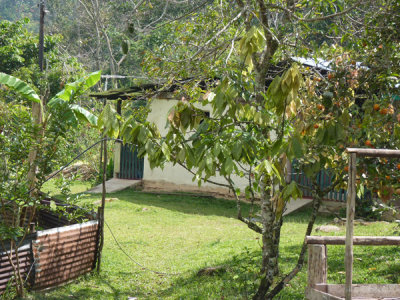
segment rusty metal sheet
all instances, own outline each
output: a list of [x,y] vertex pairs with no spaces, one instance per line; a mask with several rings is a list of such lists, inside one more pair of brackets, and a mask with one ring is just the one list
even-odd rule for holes
[[[52,268],[47,268],[44,270],[41,269],[41,265],[40,263],[36,265],[35,264],[36,270],[36,274],[37,272],[38,278],[43,276],[43,274],[50,274],[54,272],[65,271],[67,271],[77,267],[87,266],[88,268],[93,262],[93,257],[89,256],[84,256],[78,261],[71,262],[66,264],[57,264],[57,266]],[[47,263],[46,266],[48,265]]]
[[[69,265],[73,266],[76,264],[82,263],[90,261],[93,261],[93,258],[91,256],[87,255],[82,255],[81,259],[79,260],[75,257],[64,259],[60,261],[55,260],[51,262],[46,262],[46,267],[51,268],[61,267],[65,265]],[[41,265],[40,261],[39,261],[35,263],[35,267],[38,271],[39,268],[41,271]]]
[[35,266],[35,270],[34,289],[41,289],[55,286],[69,281],[92,270],[95,264],[97,245],[98,221],[91,221],[81,224],[76,224],[59,228],[55,228],[38,232],[36,240],[32,242],[33,255],[36,261]]
[[[0,294],[5,291],[10,280],[14,275],[13,268],[9,260],[8,256],[9,250],[4,252],[0,253]],[[32,256],[30,244],[27,244],[19,248],[18,253],[20,265],[20,271],[23,278],[25,279],[32,266]],[[12,261],[15,265],[17,262],[15,251],[12,251]]]
[[[70,281],[71,280],[76,278],[81,275],[88,273],[92,271],[92,267],[89,268],[81,270],[73,273],[71,273],[64,275],[58,274],[60,275],[56,277],[52,277],[44,278],[33,287],[36,289],[41,289],[58,286],[59,285]],[[53,279],[48,279],[51,278]]]
[[47,280],[50,278],[54,279],[55,277],[69,276],[69,274],[72,274],[92,267],[92,262],[87,262],[85,263],[79,264],[73,267],[70,265],[65,266],[60,268],[56,268],[44,270],[41,270],[37,271],[36,276],[36,283],[40,282],[42,280]]
[[87,231],[77,232],[65,233],[63,234],[53,235],[42,237],[38,237],[34,243],[46,242],[47,243],[58,243],[63,242],[74,241],[97,236],[96,232],[93,227],[92,229],[88,229]]
[[[95,266],[98,238],[98,221],[90,221],[85,223],[49,229],[37,232],[36,236],[26,241],[25,245],[19,249],[19,258],[22,276],[25,277],[31,271],[33,279],[32,289],[40,289],[58,286],[92,270]],[[5,290],[13,274],[13,269],[8,259],[6,248],[0,248],[0,294]],[[49,222],[60,226],[63,220],[58,220],[53,216],[47,215]],[[16,259],[14,254],[12,262],[16,264]]]
[[[88,233],[92,233],[96,231],[98,227],[97,223],[93,223],[98,221],[92,221],[85,223],[81,224],[77,224],[63,227],[55,228],[37,232],[37,236],[36,240],[38,241],[50,239],[56,240],[70,236],[78,236],[82,234]],[[85,225],[83,228],[83,224]],[[82,225],[82,227],[79,226]]]
[[67,258],[79,257],[84,255],[88,253],[94,253],[94,251],[96,247],[96,245],[77,245],[78,249],[70,251],[69,249],[58,251],[52,249],[48,249],[48,251],[44,253],[36,252],[34,250],[34,258],[39,261],[40,259],[41,263],[43,263],[45,259],[46,261],[51,262],[50,260],[55,261],[61,261]]

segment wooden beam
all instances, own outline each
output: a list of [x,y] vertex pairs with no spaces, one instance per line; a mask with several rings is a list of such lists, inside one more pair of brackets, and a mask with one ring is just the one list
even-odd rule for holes
[[[354,300],[354,298],[371,299],[400,299],[400,284],[352,284],[352,296]],[[316,290],[332,295],[343,298],[344,296],[345,286],[342,284],[317,284],[315,287]]]
[[317,284],[326,284],[327,280],[327,262],[326,245],[308,245],[308,286],[313,287]]
[[[353,245],[374,246],[383,246],[400,245],[400,237],[388,236],[353,236]],[[312,245],[312,244],[321,245],[345,245],[345,236],[307,236],[306,239],[307,244]]]
[[306,298],[309,300],[343,300],[343,298],[334,296],[316,289],[309,287],[307,287],[306,290]]
[[381,157],[396,158],[400,158],[400,150],[382,149],[374,149],[354,148],[347,148],[346,151],[350,154],[354,153],[355,154],[360,157]]
[[346,273],[345,296],[346,300],[352,300],[352,286],[353,264],[353,246],[354,224],[355,207],[356,187],[356,153],[350,153],[349,164],[348,194],[347,197],[347,212],[346,229],[345,268]]

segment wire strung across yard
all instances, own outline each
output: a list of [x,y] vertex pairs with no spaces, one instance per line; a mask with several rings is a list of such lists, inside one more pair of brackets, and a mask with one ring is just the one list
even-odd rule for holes
[[[104,219],[104,221],[112,236],[114,240],[119,248],[130,260],[143,269],[156,274],[160,275],[173,276],[181,275],[184,273],[167,273],[165,272],[155,271],[144,266],[133,259],[122,247],[116,238],[107,222]],[[56,176],[71,164],[77,159],[79,158],[88,151],[100,143],[106,140],[110,140],[122,142],[122,140],[120,139],[110,138],[106,137],[96,142],[80,153],[76,156],[69,162],[65,165],[63,166],[56,172],[47,178],[46,179],[43,183],[48,181]],[[28,194],[37,188],[33,187],[32,189],[28,191]]]
[[29,276],[34,267],[36,263],[38,258],[36,258],[38,257],[34,258],[34,260],[28,272],[24,281],[24,285],[25,285],[29,278]]
[[[102,139],[96,142],[87,148],[76,156],[69,162],[63,166],[57,171],[47,178],[45,179],[43,183],[47,182],[48,181],[56,176],[66,168],[88,151],[100,143],[107,140],[107,141],[110,140],[122,142],[122,140],[120,139],[118,139],[106,137],[107,138],[102,138]],[[31,193],[32,191],[36,189],[36,187],[34,187],[28,191],[27,194]]]
[[174,276],[181,275],[184,273],[169,273],[157,271],[155,271],[146,267],[139,263],[135,260],[123,249],[121,245],[116,238],[107,222],[104,219],[104,222],[109,230],[114,240],[119,248],[130,260],[143,269],[156,274],[161,275]]

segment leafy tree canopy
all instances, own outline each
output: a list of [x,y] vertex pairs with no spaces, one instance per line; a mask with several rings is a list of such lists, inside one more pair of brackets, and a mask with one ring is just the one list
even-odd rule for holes
[[75,59],[67,55],[62,54],[59,50],[59,44],[62,40],[61,36],[45,36],[44,46],[46,77],[46,81],[41,77],[38,66],[38,37],[27,30],[25,26],[30,23],[28,19],[23,19],[15,22],[5,21],[0,21],[0,72],[13,75],[31,84],[37,89],[46,90],[47,97],[51,97],[61,90],[66,81],[77,79],[82,72],[82,68]]
[[[359,10],[358,6],[368,1],[239,1],[218,1],[192,16],[191,20],[171,24],[172,43],[163,43],[157,52],[148,54],[145,61],[146,68],[154,77],[167,78],[168,85],[180,78],[194,78],[182,86],[179,92],[185,97],[169,113],[167,134],[162,137],[154,124],[141,124],[130,118],[122,127],[122,135],[125,140],[139,145],[141,154],[147,154],[152,167],[161,166],[168,161],[182,165],[192,171],[196,180],[203,183],[217,173],[225,178],[228,186],[238,194],[233,175],[247,178],[246,196],[251,200],[260,198],[261,220],[259,224],[241,215],[240,204],[238,199],[238,218],[263,236],[263,257],[259,290],[254,295],[254,299],[272,299],[302,267],[305,245],[301,251],[297,266],[277,282],[280,233],[283,212],[288,201],[301,195],[297,185],[286,180],[290,171],[287,163],[297,157],[303,171],[315,181],[320,170],[329,166],[335,172],[331,189],[344,184],[345,147],[365,145],[365,135],[380,137],[379,145],[386,145],[392,138],[379,128],[371,128],[375,122],[390,122],[393,118],[387,80],[398,82],[396,51],[383,53],[382,37],[386,35],[381,24],[394,19],[383,17],[398,10],[396,2],[377,1],[366,11]],[[311,72],[295,64],[290,67],[281,64],[294,56],[329,60],[330,66],[324,70],[316,68]],[[314,211],[306,234],[310,234],[321,199],[327,190],[314,189]],[[390,75],[381,68],[373,68],[374,53],[391,65]],[[377,115],[371,113],[373,99],[377,99],[387,108]],[[208,118],[199,107],[209,104],[214,110]],[[369,48],[362,55],[357,55],[357,48],[365,43]],[[379,76],[374,82],[377,88],[371,91],[367,85],[374,76]],[[367,41],[369,31],[378,29],[376,38]],[[394,50],[398,45],[396,40],[384,39]],[[314,38],[321,34],[325,34],[315,42]],[[359,67],[358,60],[365,66]]]

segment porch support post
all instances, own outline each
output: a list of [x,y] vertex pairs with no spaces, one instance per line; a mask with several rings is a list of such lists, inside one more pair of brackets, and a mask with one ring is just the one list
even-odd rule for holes
[[119,178],[120,171],[121,157],[121,146],[122,146],[121,142],[117,141],[116,141],[114,145],[114,169],[113,178]]

